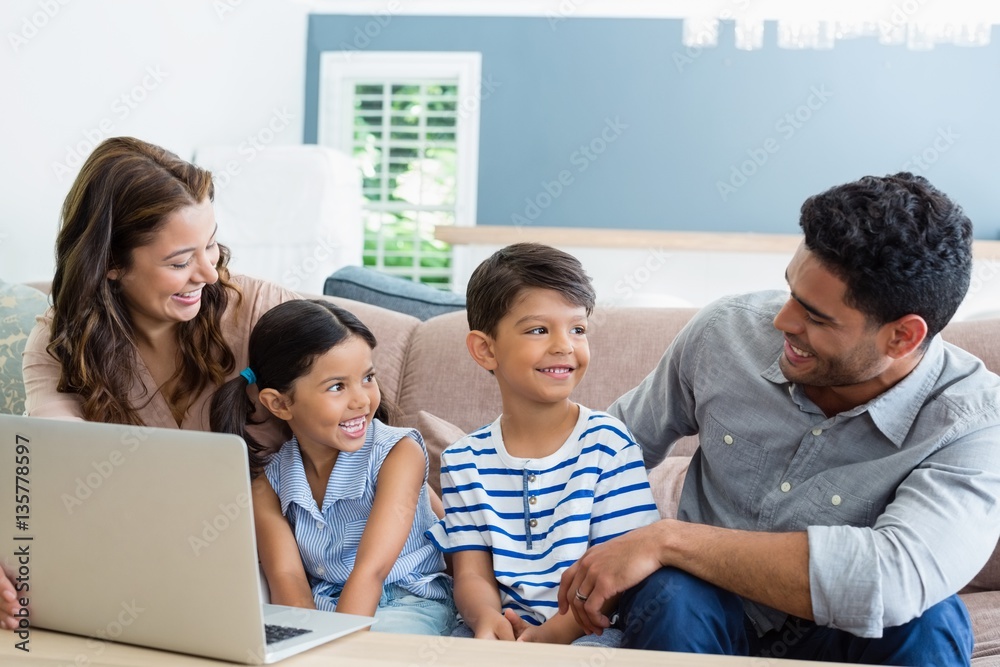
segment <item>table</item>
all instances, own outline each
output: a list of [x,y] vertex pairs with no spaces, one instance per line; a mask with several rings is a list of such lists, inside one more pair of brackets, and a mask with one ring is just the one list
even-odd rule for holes
[[[353,667],[362,665],[380,667],[610,667],[617,665],[639,667],[800,667],[837,664],[758,658],[711,656],[632,650],[489,641],[461,638],[394,635],[361,631],[346,636],[277,663],[283,667]],[[138,665],[192,667],[230,665],[234,664],[42,630],[31,629],[29,654],[15,648],[16,636],[8,631],[0,631],[0,665],[9,666],[121,667]]]

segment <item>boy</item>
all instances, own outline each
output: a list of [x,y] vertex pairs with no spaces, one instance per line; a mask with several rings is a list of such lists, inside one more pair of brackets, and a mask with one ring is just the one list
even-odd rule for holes
[[[502,414],[495,422],[469,434],[442,454],[441,483],[446,516],[425,533],[444,552],[453,554],[455,600],[464,623],[455,634],[509,640],[617,645],[621,634],[615,629],[587,638],[572,614],[558,614],[557,594],[560,577],[589,547],[659,519],[639,450],[625,426],[617,419],[574,403],[569,395],[583,377],[590,361],[586,330],[596,295],[578,259],[545,244],[519,243],[496,252],[475,270],[467,288],[468,350],[477,363],[496,377],[502,398]],[[583,600],[589,591],[572,592]]]

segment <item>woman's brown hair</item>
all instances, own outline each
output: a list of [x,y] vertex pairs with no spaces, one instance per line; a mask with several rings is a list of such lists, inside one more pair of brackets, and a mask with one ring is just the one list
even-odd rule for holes
[[[130,137],[109,138],[96,147],[83,165],[63,204],[61,228],[56,242],[56,269],[52,285],[54,313],[48,350],[60,363],[63,370],[56,389],[81,395],[86,420],[141,425],[141,421],[129,398],[133,386],[141,386],[133,323],[117,283],[107,276],[112,268],[126,273],[131,266],[133,249],[151,243],[170,213],[215,198],[211,174],[162,148]],[[221,334],[220,321],[232,294],[240,301],[239,291],[228,279],[229,250],[220,244],[219,282],[204,286],[199,316],[178,325],[181,365],[168,382],[174,382],[168,401],[179,423],[187,408],[208,384],[219,385],[235,366],[235,357]]]

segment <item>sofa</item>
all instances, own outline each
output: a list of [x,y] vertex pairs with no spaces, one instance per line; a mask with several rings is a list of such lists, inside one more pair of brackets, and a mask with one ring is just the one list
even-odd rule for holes
[[[419,429],[428,445],[431,484],[438,488],[440,451],[465,433],[492,421],[500,412],[500,398],[495,379],[473,362],[464,346],[468,327],[464,310],[450,312],[423,320],[408,314],[340,297],[307,295],[330,300],[351,311],[370,327],[379,342],[373,357],[383,396],[398,408],[401,424]],[[576,390],[575,400],[590,407],[604,409],[651,371],[675,335],[691,317],[696,309],[599,307],[592,316],[588,334],[592,357],[586,378]],[[961,593],[972,618],[976,640],[973,666],[1000,665],[1000,551],[995,551],[987,565]],[[690,457],[698,445],[696,437],[680,439],[664,462],[650,471],[650,481],[662,516],[674,516]],[[942,334],[945,339],[979,356],[994,373],[1000,370],[1000,319],[952,323]],[[15,320],[16,299],[5,299],[0,291],[0,343],[15,351],[20,334],[9,331]],[[20,378],[0,378],[0,388],[10,394]],[[0,373],[11,375],[13,365],[0,361]],[[24,308],[18,314],[24,320]]]

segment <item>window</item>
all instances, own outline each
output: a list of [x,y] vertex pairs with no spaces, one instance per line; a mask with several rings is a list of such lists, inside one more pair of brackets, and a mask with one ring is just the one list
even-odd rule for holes
[[363,177],[364,266],[447,289],[451,286],[454,260],[451,247],[433,238],[435,225],[475,225],[481,59],[479,53],[365,52],[326,52],[321,57],[318,141],[354,156]]

